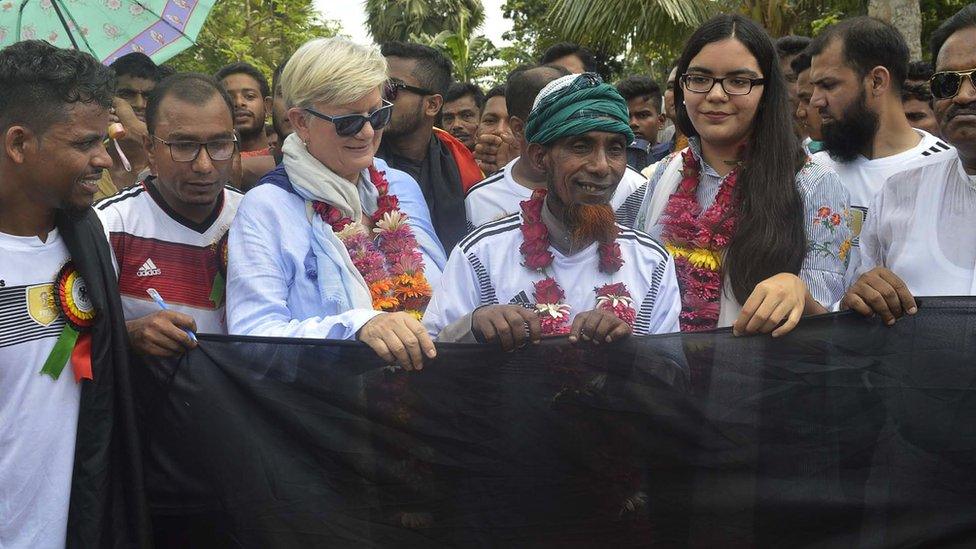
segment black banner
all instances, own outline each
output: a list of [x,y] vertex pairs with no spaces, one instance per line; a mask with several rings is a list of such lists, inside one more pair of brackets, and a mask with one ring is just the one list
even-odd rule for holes
[[356,343],[202,336],[200,347],[173,368],[141,368],[138,377],[154,525],[159,545],[187,547],[687,546],[698,547],[788,546],[872,547],[969,544],[976,542],[976,298],[922,298],[919,313],[890,327],[846,313],[808,319],[786,338],[733,338],[728,331],[634,338],[616,347],[576,348],[559,339],[512,354],[481,346],[439,345],[439,358],[419,373],[384,369],[370,350]]

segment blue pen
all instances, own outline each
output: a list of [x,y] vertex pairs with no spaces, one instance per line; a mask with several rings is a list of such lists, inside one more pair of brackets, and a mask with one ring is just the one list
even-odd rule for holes
[[[159,307],[163,310],[170,310],[166,303],[156,289],[152,288],[148,288],[147,291],[148,294]],[[188,329],[184,329],[185,332],[194,343],[197,343],[197,339],[194,333]]]

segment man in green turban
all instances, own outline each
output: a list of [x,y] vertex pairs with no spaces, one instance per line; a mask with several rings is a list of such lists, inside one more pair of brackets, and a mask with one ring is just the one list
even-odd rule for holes
[[506,351],[539,341],[543,335],[568,335],[571,342],[599,345],[617,342],[633,333],[641,335],[677,331],[680,302],[673,261],[663,247],[646,234],[616,225],[610,201],[626,171],[626,147],[633,139],[626,102],[612,86],[604,84],[596,74],[563,76],[547,85],[537,96],[525,127],[526,150],[523,155],[537,171],[546,175],[546,190],[539,189],[520,204],[521,212],[481,226],[455,246],[424,317],[424,325],[440,341],[477,341],[497,343]]

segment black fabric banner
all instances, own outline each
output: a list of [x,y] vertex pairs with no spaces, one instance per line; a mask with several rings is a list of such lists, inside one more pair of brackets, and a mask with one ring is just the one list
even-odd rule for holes
[[439,345],[439,358],[419,373],[386,370],[366,347],[354,343],[202,336],[200,347],[173,368],[144,368],[137,377],[147,452],[147,479],[158,543],[163,546],[324,547],[504,546],[887,547],[925,544],[970,545],[976,541],[976,298],[926,298],[918,314],[891,327],[847,313],[808,319],[788,337],[733,338],[728,331],[633,338],[620,346],[580,349],[558,339],[508,355],[483,346]]

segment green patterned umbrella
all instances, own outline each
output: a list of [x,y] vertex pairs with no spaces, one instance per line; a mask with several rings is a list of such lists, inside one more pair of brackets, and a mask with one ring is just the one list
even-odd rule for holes
[[213,5],[214,0],[0,0],[0,48],[20,40],[41,39],[59,47],[72,48],[88,52],[104,63],[109,64],[122,55],[133,52],[142,52],[148,55],[157,63],[164,62],[192,45]]

